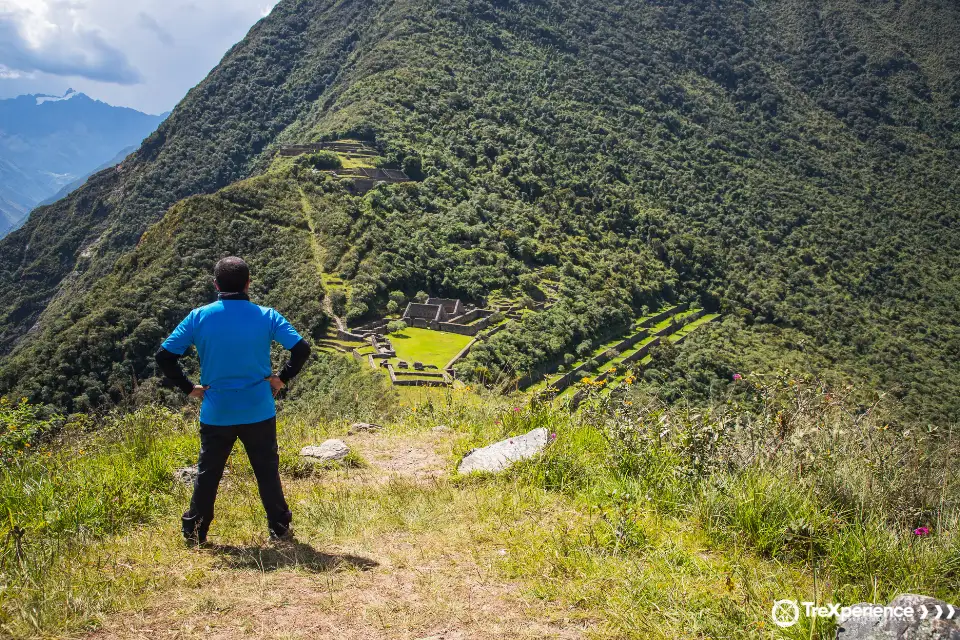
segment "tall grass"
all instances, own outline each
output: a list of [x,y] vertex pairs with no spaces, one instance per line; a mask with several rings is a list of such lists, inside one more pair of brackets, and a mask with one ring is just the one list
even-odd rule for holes
[[[764,378],[750,377],[740,380],[729,396],[710,408],[668,406],[638,389],[608,396],[595,395],[545,458],[518,471],[530,481],[594,500],[601,509],[609,509],[626,493],[639,509],[663,515],[691,518],[699,522],[718,547],[741,547],[775,561],[800,564],[819,577],[821,599],[849,603],[866,600],[885,601],[902,592],[919,592],[955,601],[960,595],[960,485],[952,463],[960,447],[951,428],[896,423],[897,410],[882,398],[867,406],[853,402],[853,389],[832,390],[813,380],[801,380],[786,374]],[[576,477],[590,475],[588,483]]]
[[195,459],[195,446],[183,419],[163,409],[145,408],[130,414],[103,419],[97,434],[74,433],[71,424],[60,436],[71,444],[57,447],[35,440],[39,452],[10,457],[0,473],[0,630],[11,635],[28,635],[69,619],[74,615],[88,616],[85,603],[104,601],[118,585],[108,571],[91,570],[88,547],[134,525],[149,523],[159,514],[171,511],[175,488],[171,481],[173,469]]

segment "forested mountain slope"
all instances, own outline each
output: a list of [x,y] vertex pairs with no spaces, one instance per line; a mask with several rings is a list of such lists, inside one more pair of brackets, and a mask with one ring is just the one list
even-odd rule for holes
[[[271,303],[318,328],[324,319],[303,317],[304,300],[316,306],[322,293],[307,264],[337,274],[351,285],[350,317],[358,320],[382,308],[391,289],[480,298],[496,288],[561,279],[563,299],[549,311],[531,316],[474,351],[462,373],[507,378],[547,367],[572,349],[662,299],[696,299],[730,317],[720,329],[694,341],[696,371],[676,372],[690,391],[702,391],[740,365],[775,368],[782,359],[808,367],[828,367],[902,394],[915,414],[939,420],[958,416],[960,280],[957,259],[960,243],[958,10],[951,3],[802,0],[680,2],[514,2],[401,0],[396,2],[281,2],[120,170],[96,176],[81,191],[41,212],[0,245],[0,293],[9,303],[1,320],[5,349],[1,388],[70,408],[119,401],[152,372],[147,355],[180,314],[212,293],[201,277],[224,252],[251,255],[277,288],[283,267],[300,279],[288,296],[264,289]],[[143,231],[174,202],[265,170],[276,145],[360,136],[378,144],[388,159],[403,164],[418,182],[378,187],[363,197],[286,168],[209,197],[177,205],[134,251]],[[322,204],[295,203],[300,189],[325,193]],[[175,252],[155,246],[160,229]],[[242,207],[228,206],[232,194],[245,193]]]

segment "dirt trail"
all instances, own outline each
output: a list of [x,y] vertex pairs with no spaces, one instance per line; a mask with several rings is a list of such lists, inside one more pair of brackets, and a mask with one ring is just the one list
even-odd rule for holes
[[[500,579],[494,565],[498,550],[453,544],[444,529],[427,531],[397,531],[336,546],[304,543],[236,547],[225,545],[189,552],[187,561],[196,563],[196,569],[183,568],[187,575],[202,574],[202,581],[156,595],[144,610],[116,616],[89,638],[98,640],[263,638],[281,640],[324,638],[343,639],[466,640],[554,638],[573,639],[583,638],[581,622],[574,623],[560,607],[524,596],[518,584]],[[421,487],[445,482],[449,474],[451,438],[433,433],[413,436],[362,434],[345,438],[368,461],[369,467],[340,474],[330,480],[359,490],[395,480]],[[469,528],[469,521],[456,526]]]
[[330,293],[335,289],[346,290],[342,287],[334,287],[329,281],[323,269],[323,250],[317,241],[317,235],[312,215],[312,207],[307,196],[301,187],[300,192],[302,213],[308,228],[310,245],[314,264],[319,278],[324,284],[325,293],[322,303],[323,309],[334,321],[339,330],[346,331],[347,325],[343,318],[334,313]]

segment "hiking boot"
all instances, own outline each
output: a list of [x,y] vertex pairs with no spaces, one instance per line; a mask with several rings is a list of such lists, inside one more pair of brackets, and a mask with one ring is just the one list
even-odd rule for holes
[[191,532],[185,531],[183,533],[184,540],[186,545],[191,548],[197,548],[206,546],[207,544],[206,534],[201,534],[196,531]]
[[270,531],[269,541],[274,543],[281,542],[290,542],[294,541],[294,533],[292,527],[285,529],[281,534],[273,530]]

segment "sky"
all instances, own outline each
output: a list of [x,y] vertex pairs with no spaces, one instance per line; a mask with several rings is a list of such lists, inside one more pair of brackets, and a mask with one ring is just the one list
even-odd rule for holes
[[62,95],[69,87],[113,105],[132,107],[148,113],[158,114],[172,109],[190,88],[199,83],[220,60],[230,47],[241,39],[257,21],[268,14],[278,0],[0,0],[0,99],[35,93]]

